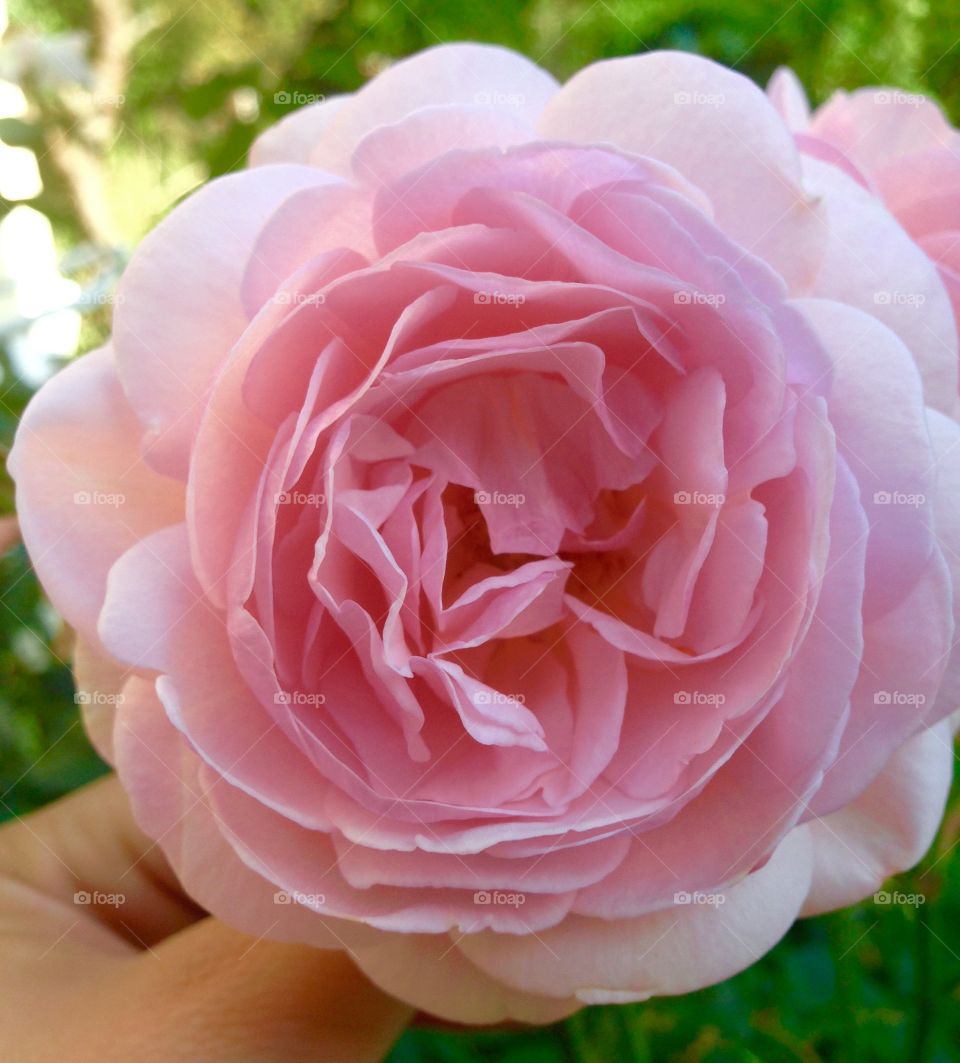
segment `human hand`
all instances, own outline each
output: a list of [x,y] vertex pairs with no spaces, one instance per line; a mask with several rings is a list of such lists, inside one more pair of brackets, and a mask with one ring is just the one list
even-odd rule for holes
[[0,826],[0,1057],[19,1063],[137,1061],[190,1061],[246,1063],[313,1061],[362,1063],[382,1059],[411,1016],[411,1009],[386,996],[365,979],[345,953],[251,938],[206,915],[184,895],[158,847],[137,830],[119,782],[111,775],[27,817]]

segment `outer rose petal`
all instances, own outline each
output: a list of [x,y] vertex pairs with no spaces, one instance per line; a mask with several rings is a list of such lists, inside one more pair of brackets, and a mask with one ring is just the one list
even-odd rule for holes
[[872,785],[855,801],[830,815],[805,825],[812,839],[814,863],[811,887],[801,914],[809,916],[853,904],[872,893],[890,876],[917,864],[931,844],[940,823],[951,782],[954,757],[950,720],[946,720],[913,738],[894,755]]
[[449,151],[460,149],[492,146],[505,147],[534,139],[534,126],[508,111],[494,111],[483,106],[436,104],[418,110],[394,123],[377,127],[360,142],[353,156],[352,166],[358,180],[383,184]]
[[350,174],[352,153],[360,140],[373,129],[399,120],[421,108],[437,104],[483,104],[493,110],[505,110],[532,126],[546,103],[557,89],[557,83],[550,75],[519,54],[497,46],[468,43],[438,45],[394,64],[348,99],[325,129],[311,160],[314,164],[334,173]]
[[797,146],[802,152],[832,164],[841,170],[865,188],[870,188],[870,183],[840,146],[817,137],[809,132],[811,112],[805,91],[793,71],[782,66],[772,76],[767,87],[768,97],[789,128],[795,133]]
[[[931,410],[928,415],[928,422],[937,468],[937,489],[934,501],[934,510],[936,537],[951,575],[954,591],[952,602],[955,634],[960,632],[960,546],[960,438],[960,425],[955,421]],[[955,639],[952,644],[937,700],[926,718],[939,721],[944,715],[955,713],[960,703],[960,643]],[[960,715],[956,724],[960,727]]]
[[801,189],[799,156],[790,133],[760,89],[748,79],[704,58],[684,53],[664,51],[597,63],[576,74],[548,105],[538,125],[541,136],[595,143],[607,141],[621,148],[668,162],[709,195],[720,229],[781,271],[795,295],[807,290],[814,277],[822,239],[815,205]]
[[915,359],[924,383],[927,404],[949,413],[956,406],[958,353],[956,326],[948,294],[934,264],[911,239],[879,200],[834,166],[808,156],[803,161],[809,187],[823,198],[826,214],[826,252],[811,294],[856,306],[882,321],[902,339]]
[[377,986],[412,1005],[450,1022],[488,1024],[510,1021],[539,1024],[557,1021],[579,1009],[583,1003],[573,998],[561,999],[537,995],[506,986],[484,973],[468,960],[448,935],[384,934],[380,944],[351,951],[351,958]]
[[[830,419],[838,434],[840,447],[859,483],[863,508],[870,525],[866,564],[866,584],[863,611],[865,638],[861,673],[852,696],[850,717],[841,742],[838,757],[811,803],[816,813],[832,812],[859,795],[908,736],[936,719],[931,710],[952,643],[952,584],[946,562],[936,540],[933,510],[936,464],[916,369],[906,348],[875,318],[833,301],[803,300],[795,304],[835,359],[830,400]],[[882,498],[884,492],[916,493],[915,505],[887,505]],[[918,695],[912,700],[885,705],[878,693],[900,691]]]
[[[320,775],[297,753],[236,672],[223,619],[215,614],[203,599],[190,568],[185,528],[181,523],[146,538],[126,552],[111,572],[100,628],[104,643],[116,657],[140,668],[164,672],[156,686],[171,722],[231,784],[243,787],[260,800],[274,804],[286,816],[312,826],[327,825],[320,812],[326,787]],[[153,587],[151,609],[141,607]],[[216,726],[229,716],[229,728]]]
[[669,908],[636,919],[609,921],[572,916],[559,925],[533,936],[509,937],[484,932],[461,939],[457,946],[474,963],[497,980],[527,992],[564,998],[574,995],[585,1003],[640,1000],[653,996],[686,993],[723,980],[756,961],[778,941],[796,918],[808,891],[812,868],[811,841],[803,830],[790,833],[764,866],[725,891],[725,902],[719,906],[693,905]]
[[813,115],[809,128],[811,133],[843,148],[858,166],[872,171],[902,157],[926,150],[947,147],[955,137],[955,133],[938,105],[931,100],[890,88],[864,88],[851,93],[837,92]]
[[102,348],[76,360],[45,385],[29,404],[19,428],[7,465],[17,486],[16,501],[22,531],[34,566],[50,598],[68,623],[95,643],[97,617],[103,602],[107,570],[124,551],[157,528],[183,519],[184,498],[182,485],[150,470],[140,456],[141,427],[122,394],[109,348]]
[[[333,180],[309,167],[287,165],[263,167],[217,179],[190,196],[159,224],[139,247],[120,281],[113,336],[118,372],[128,399],[147,429],[150,461],[159,470],[185,480],[192,441],[212,380],[249,320],[241,299],[243,277],[259,234],[272,215],[294,192]],[[277,286],[285,276],[277,274]]]
[[794,132],[802,132],[809,124],[810,108],[804,88],[794,72],[789,67],[780,67],[774,72],[767,86],[767,93],[771,102],[788,126]]
[[[124,687],[124,698],[117,711],[114,735],[117,768],[139,827],[161,845],[175,867],[185,891],[199,904],[239,930],[259,937],[267,933],[275,940],[293,941],[326,948],[338,948],[376,941],[377,930],[321,915],[298,904],[277,904],[274,897],[276,887],[247,867],[221,833],[208,804],[210,797],[198,779],[201,763],[170,724],[151,682],[134,676]],[[209,789],[230,788],[226,782],[216,782]]]
[[297,109],[263,132],[254,142],[249,152],[248,163],[250,167],[284,163],[309,165],[314,151],[323,133],[341,106],[349,99],[349,95],[338,95]]

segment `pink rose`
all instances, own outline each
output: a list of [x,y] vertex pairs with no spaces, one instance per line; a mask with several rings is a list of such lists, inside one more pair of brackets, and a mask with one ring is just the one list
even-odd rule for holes
[[[851,93],[839,91],[812,114],[804,91],[793,72],[783,67],[775,73],[768,88],[770,98],[794,132],[800,150],[832,165],[883,201],[911,237],[936,264],[953,305],[955,316],[960,317],[960,134],[951,125],[937,104],[923,95],[892,88],[863,88]],[[902,288],[877,293],[878,303],[912,302],[926,294],[923,290],[915,292]]]
[[[938,272],[886,211],[851,180],[810,194],[790,129],[747,79],[691,54],[658,53],[594,64],[562,87],[523,58],[496,47],[444,45],[393,66],[356,94],[300,109],[259,139],[249,170],[213,181],[182,204],[144,241],[123,278],[111,345],[74,363],[45,387],[26,412],[12,460],[24,537],[51,598],[79,633],[78,681],[94,693],[89,725],[126,786],[136,814],[201,905],[249,933],[348,949],[374,982],[414,1005],[459,1022],[550,1021],[583,1005],[686,992],[727,977],[769,950],[797,917],[856,902],[926,850],[942,813],[952,765],[948,716],[958,705],[953,580],[960,555],[960,431],[948,416],[956,398],[957,330]],[[926,297],[922,305],[877,306],[877,286],[901,281]]]

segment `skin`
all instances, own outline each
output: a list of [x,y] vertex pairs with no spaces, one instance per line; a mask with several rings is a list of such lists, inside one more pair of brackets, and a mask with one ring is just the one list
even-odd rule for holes
[[[74,1063],[189,1061],[248,1063],[316,1061],[354,1063],[381,1060],[411,1017],[412,1010],[374,988],[343,953],[251,938],[206,915],[183,894],[159,849],[136,828],[118,781],[109,776],[27,817],[0,826],[0,1058],[25,1063],[70,1060]],[[76,890],[124,895],[123,904],[78,904],[73,901]]]

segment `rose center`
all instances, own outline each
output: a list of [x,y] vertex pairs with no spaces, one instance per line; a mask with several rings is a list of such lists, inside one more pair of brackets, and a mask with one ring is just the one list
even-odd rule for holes
[[[509,572],[548,556],[529,553],[495,552],[492,547],[487,525],[474,489],[460,484],[449,484],[442,495],[448,535],[448,549],[442,599],[447,606],[471,584],[496,572]],[[637,563],[636,555],[631,550],[601,547],[593,550],[560,549],[555,556],[572,565],[565,590],[588,605],[614,613],[613,601],[609,600],[626,575]],[[616,510],[615,519],[619,521],[624,500],[603,498],[599,506],[607,517]]]

